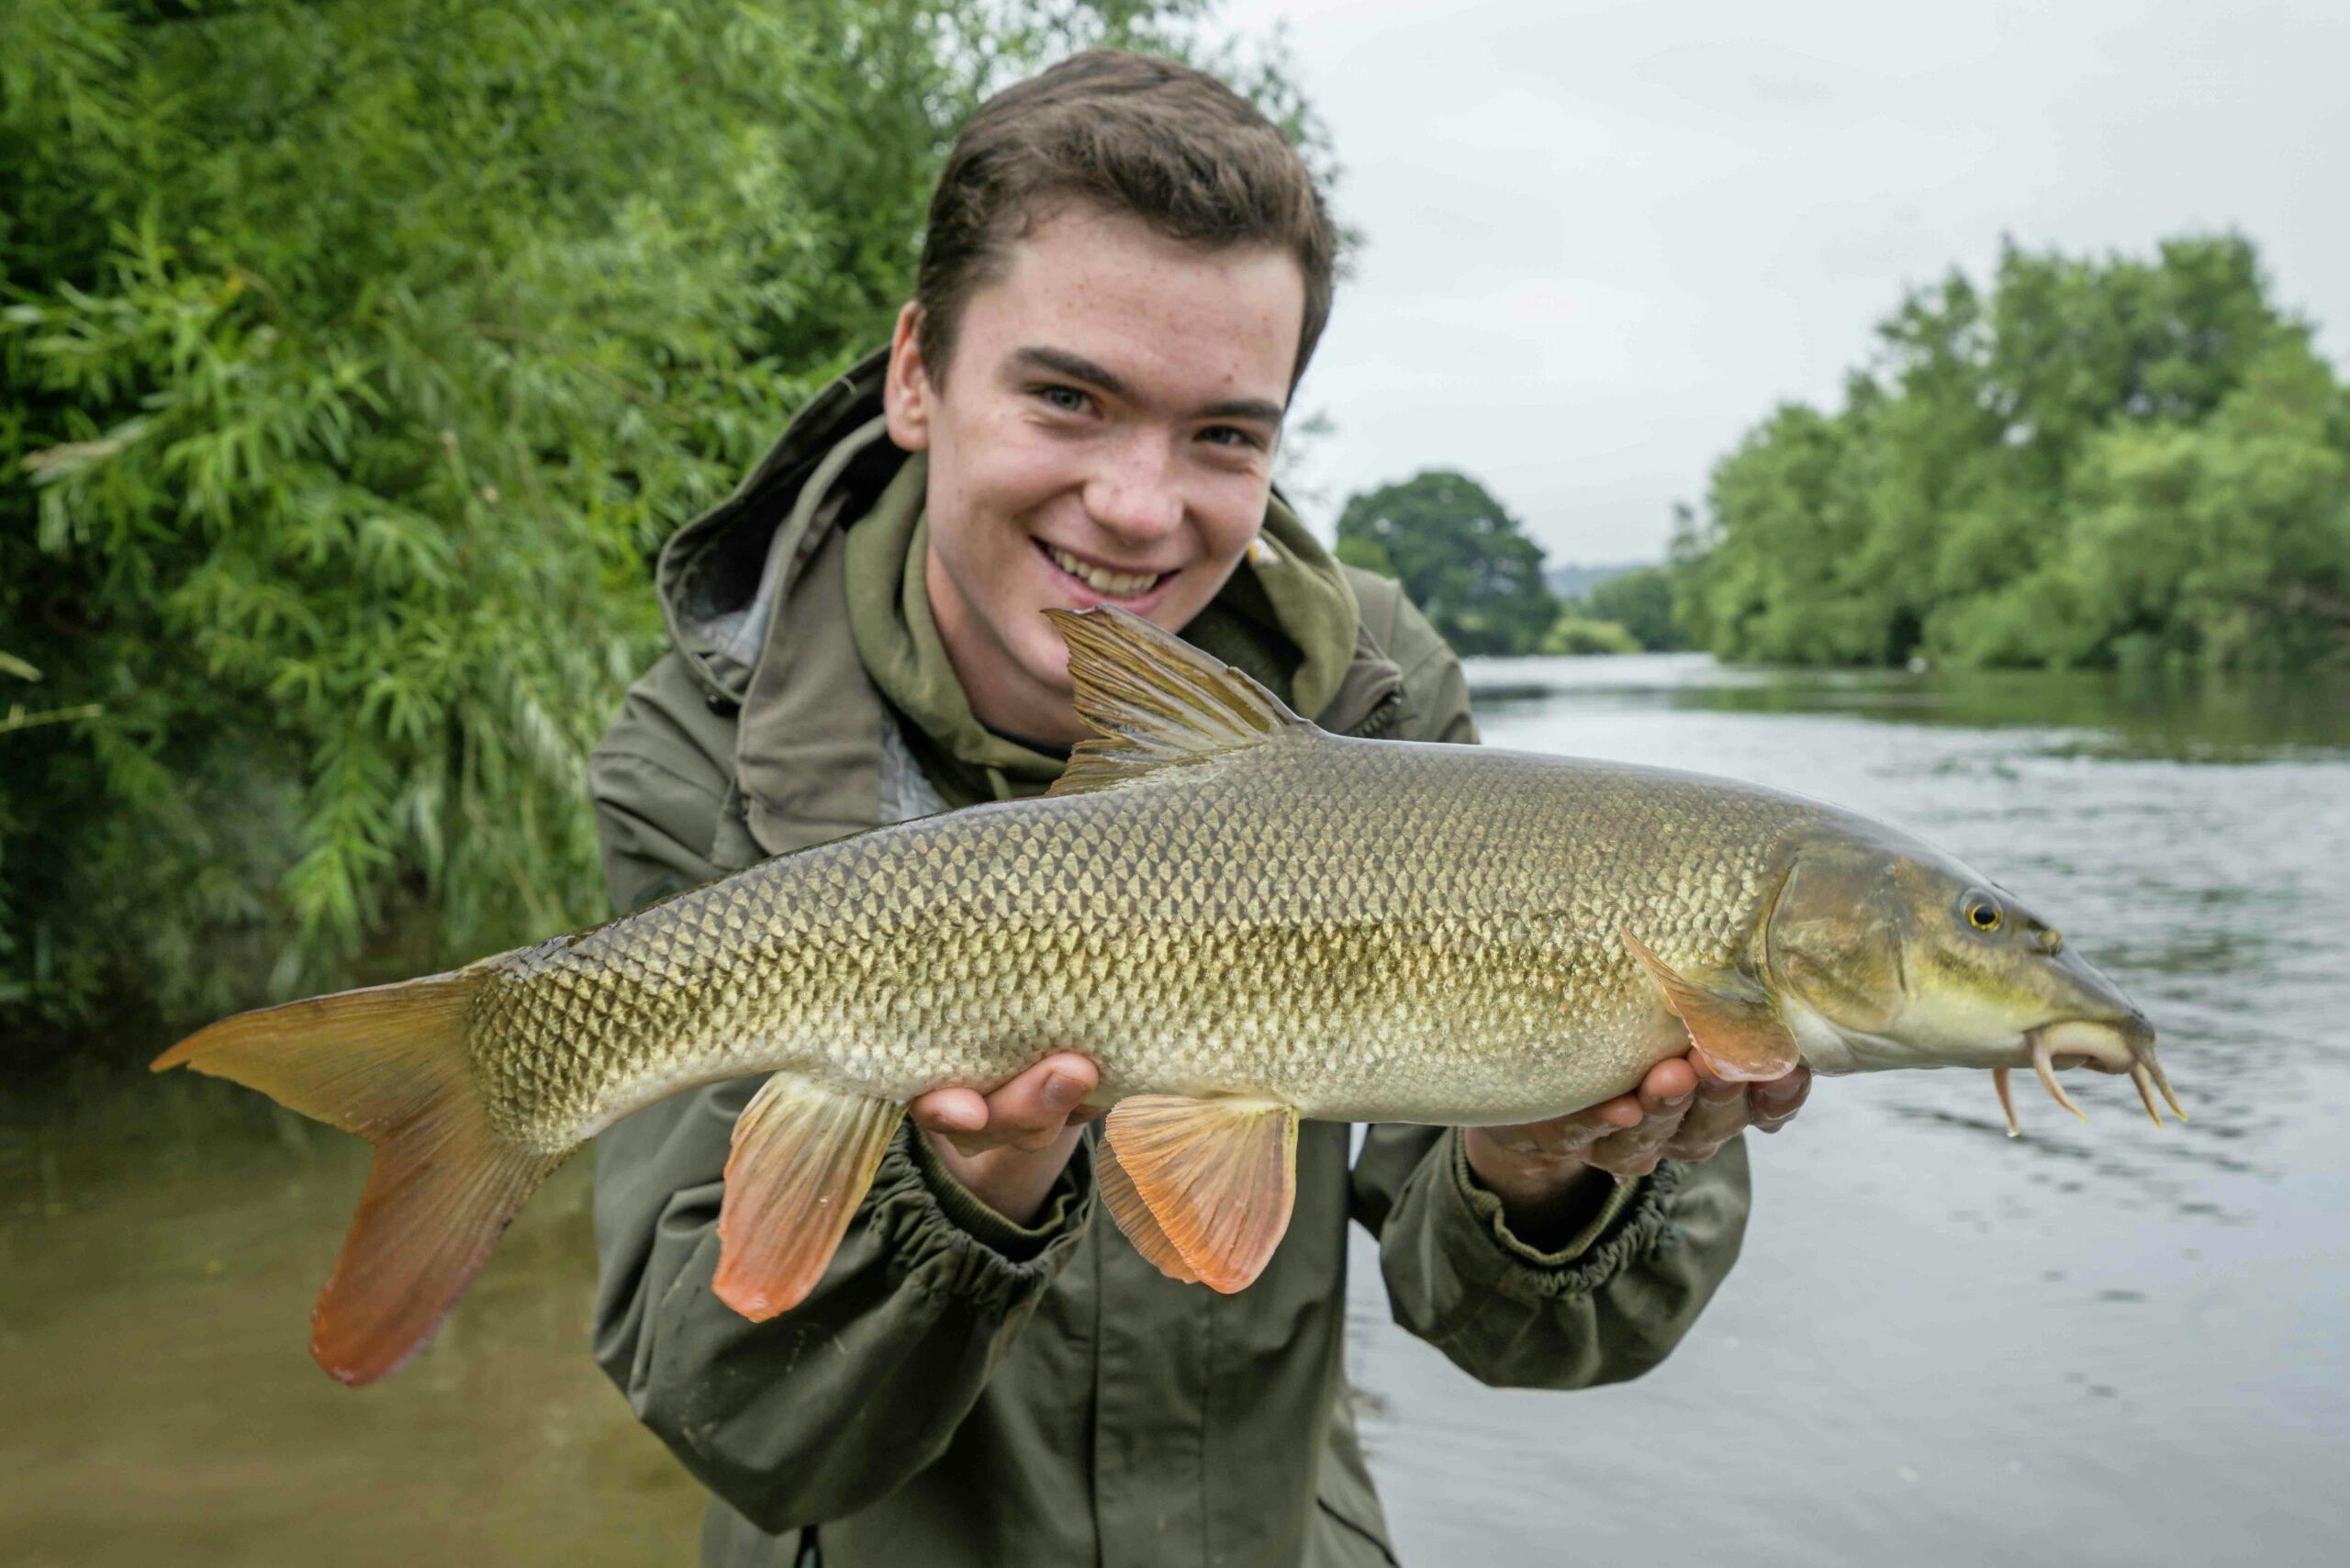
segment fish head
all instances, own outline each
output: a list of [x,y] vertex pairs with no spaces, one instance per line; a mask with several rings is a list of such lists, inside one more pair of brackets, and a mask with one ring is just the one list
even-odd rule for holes
[[2081,1066],[2132,1077],[2152,1111],[2154,1086],[2169,1093],[2154,1057],[2154,1027],[2120,988],[2067,944],[2062,933],[2004,888],[1926,846],[1824,840],[1799,848],[1768,918],[1763,941],[1774,985],[1807,1063],[1826,1071],[1955,1066],[2005,1070],[2031,1065],[2060,1101],[2074,1108],[2054,1083],[2053,1070]]

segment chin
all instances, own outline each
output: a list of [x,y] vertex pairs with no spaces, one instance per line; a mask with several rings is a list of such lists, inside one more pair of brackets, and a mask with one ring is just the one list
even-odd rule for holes
[[1053,629],[1039,610],[1035,617],[1036,629],[1026,633],[1012,648],[1017,663],[1029,678],[1059,696],[1073,697],[1074,688],[1068,667],[1069,649]]

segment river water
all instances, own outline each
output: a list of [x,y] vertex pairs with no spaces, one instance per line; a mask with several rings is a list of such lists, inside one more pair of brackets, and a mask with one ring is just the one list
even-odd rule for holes
[[[2163,1030],[2162,1054],[2194,1123],[2158,1133],[2121,1080],[2073,1074],[2087,1127],[2020,1081],[2025,1139],[2006,1138],[1986,1074],[1909,1073],[1823,1081],[1785,1134],[1755,1140],[1757,1205],[1741,1262],[1677,1354],[1638,1383],[1566,1395],[1483,1390],[1389,1323],[1368,1248],[1356,1248],[1349,1346],[1368,1444],[1406,1562],[1500,1568],[1572,1562],[2336,1563],[2350,1535],[2350,691],[2303,686],[2187,691],[2061,677],[1753,676],[1689,656],[1485,663],[1473,671],[1488,744],[1680,766],[1796,789],[1924,833],[2015,890],[2133,993]],[[98,1070],[0,1113],[0,1562],[11,1564],[637,1562],[689,1561],[700,1495],[593,1369],[585,1350],[592,1266],[582,1160],[533,1202],[427,1356],[364,1396],[330,1383],[304,1355],[307,1304],[330,1265],[361,1178],[364,1148],[226,1084]]]

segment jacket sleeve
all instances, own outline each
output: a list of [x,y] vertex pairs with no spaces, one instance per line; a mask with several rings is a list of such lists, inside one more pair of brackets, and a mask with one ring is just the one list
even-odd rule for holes
[[[748,1078],[670,1097],[619,1122],[597,1137],[594,1220],[599,1262],[593,1351],[638,1416],[713,1493],[772,1533],[845,1515],[884,1495],[936,1459],[1082,1231],[1093,1199],[1090,1165],[1080,1149],[1033,1229],[1013,1226],[971,1198],[930,1157],[926,1142],[902,1126],[821,1285],[793,1311],[761,1325],[742,1318],[715,1296],[716,1226],[733,1121],[759,1083]],[[718,765],[690,744],[703,715],[667,702],[652,681],[642,684],[590,767],[599,830],[615,904],[626,909],[717,875],[706,853],[723,799]]]
[[1508,1232],[1499,1199],[1474,1183],[1459,1130],[1382,1125],[1369,1129],[1354,1178],[1355,1215],[1380,1239],[1382,1271],[1395,1321],[1481,1382],[1494,1386],[1571,1389],[1634,1378],[1661,1362],[1686,1331],[1738,1257],[1750,1204],[1748,1161],[1742,1137],[1700,1164],[1664,1162],[1651,1174],[1621,1187],[1590,1226],[1556,1253],[1539,1252]]
[[[1700,1164],[1663,1163],[1651,1174],[1617,1188],[1584,1229],[1556,1252],[1536,1250],[1508,1231],[1500,1200],[1474,1182],[1460,1131],[1402,1125],[1369,1127],[1354,1171],[1353,1213],[1380,1241],[1382,1268],[1394,1320],[1483,1383],[1499,1386],[1569,1389],[1634,1378],[1660,1362],[1686,1331],[1737,1259],[1751,1203],[1749,1164],[1742,1137]],[[1468,744],[1477,739],[1462,667],[1431,626],[1391,585],[1359,586],[1367,628],[1402,671],[1408,706],[1404,738]]]

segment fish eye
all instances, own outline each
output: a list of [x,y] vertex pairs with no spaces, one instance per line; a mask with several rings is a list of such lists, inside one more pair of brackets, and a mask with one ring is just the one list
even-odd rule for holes
[[1997,932],[2003,923],[2003,913],[1997,900],[1987,893],[1978,890],[1970,890],[1961,902],[1966,922],[1975,930],[1986,933]]

